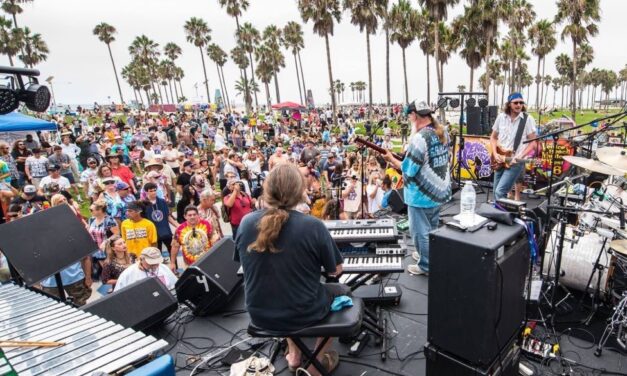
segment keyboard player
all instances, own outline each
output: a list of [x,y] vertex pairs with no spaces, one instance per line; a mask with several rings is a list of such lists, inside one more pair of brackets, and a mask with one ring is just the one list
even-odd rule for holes
[[429,267],[429,244],[428,235],[430,231],[437,228],[439,219],[440,206],[451,199],[451,184],[449,170],[449,155],[448,138],[445,128],[432,117],[433,112],[426,102],[418,102],[414,101],[405,107],[405,113],[412,127],[412,132],[403,161],[396,160],[388,150],[382,157],[393,167],[402,171],[404,184],[404,200],[408,207],[408,213],[410,225],[409,229],[417,251],[413,256],[418,261],[416,265],[408,265],[408,272],[415,275],[428,275]]
[[[293,210],[299,203],[305,188],[304,180],[297,167],[291,164],[279,164],[270,172],[264,184],[263,198],[268,208],[248,214],[242,221],[236,237],[236,257],[241,263],[243,269],[246,305],[252,321],[255,325],[267,330],[295,331],[311,325],[323,319],[330,311],[330,306],[335,296],[350,295],[350,291],[345,285],[320,283],[320,273],[321,267],[335,275],[342,274],[342,257],[335,243],[324,224],[316,218]],[[338,353],[330,349],[330,340],[317,358],[330,372],[338,365]],[[296,369],[301,363],[301,353],[294,343],[288,340],[289,351],[286,356],[290,369]],[[312,368],[309,373],[317,374]]]

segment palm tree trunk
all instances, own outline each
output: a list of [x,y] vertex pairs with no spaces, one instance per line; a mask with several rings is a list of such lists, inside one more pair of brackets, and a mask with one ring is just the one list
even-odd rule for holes
[[181,80],[178,80],[180,92],[181,97],[184,97],[184,93],[183,92]]
[[543,98],[543,103],[542,107],[544,108],[547,107],[547,98],[549,89],[549,85],[547,85],[545,90],[543,86],[543,93],[544,91]]
[[203,70],[205,80],[204,84],[205,83],[207,98],[207,103],[209,103],[211,102],[210,97],[210,95],[208,83],[208,79],[207,75],[205,62],[202,47],[199,47],[199,51],[200,51]]
[[[543,85],[541,92],[541,97],[544,98],[544,104],[540,103],[543,108],[546,107],[546,92],[548,92],[550,83],[546,87],[546,91]],[[542,79],[544,79],[545,75],[545,71],[546,57],[543,57],[542,62]]]
[[493,87],[493,102],[495,106],[497,102],[496,103],[497,95],[497,87],[496,82]]
[[[251,79],[253,83],[255,79],[254,70],[254,61],[252,58],[252,53],[248,53],[251,64]],[[254,91],[255,106],[258,110],[259,107],[258,102],[257,93],[258,92]]]
[[10,66],[12,66],[13,68],[14,64],[13,59],[11,55],[8,55],[9,61],[10,62]]
[[430,60],[428,52],[426,55],[425,53],[426,61],[426,65],[427,83],[427,104],[431,105],[430,96]]
[[176,85],[176,80],[173,79],[172,81],[173,81],[174,92],[175,92],[177,104],[179,102],[179,98],[180,98],[178,91],[178,89]]
[[[306,103],[307,101],[307,91],[304,78],[304,74],[303,67],[300,54],[300,50],[298,50],[297,55],[298,53],[298,58],[300,69],[301,79],[303,87],[303,96],[305,100]],[[307,105],[305,102],[304,105]]]
[[268,82],[264,82],[265,92],[266,90],[267,107],[267,111],[270,111],[272,107],[271,102],[270,91],[269,87]]
[[573,74],[571,94],[571,112],[572,120],[576,122],[576,99],[577,81],[576,83],[577,77],[577,56],[576,52],[577,44],[575,38],[572,39],[573,45]]
[[220,68],[218,64],[216,62],[216,67],[218,75],[219,83],[222,93],[223,102],[224,108],[228,108],[226,102],[225,92],[223,84],[221,79],[220,72]]
[[539,54],[538,57],[537,69],[536,82],[536,110],[539,111],[541,104],[540,100],[541,96],[540,91],[540,85],[543,80],[540,76],[540,66],[541,58]]
[[228,111],[232,111],[231,103],[230,98],[228,94],[228,90],[224,77],[223,68],[224,67],[220,66],[220,75],[219,77],[221,78],[224,89],[224,93],[227,103],[227,108],[230,110]]
[[508,82],[508,71],[505,71],[504,73],[504,77],[501,94],[501,101],[504,102],[505,100],[505,87]]
[[163,97],[160,85],[158,84],[156,85],[158,90],[160,102],[161,104],[165,103],[163,101]]
[[369,97],[368,118],[371,118],[372,110],[372,105],[373,101],[372,94],[372,78],[371,59],[370,44],[370,40],[369,36],[370,34],[367,30],[366,33],[367,50],[368,70],[368,78],[369,82],[368,83]]
[[470,70],[470,78],[469,91],[472,92],[473,90],[474,72],[474,68],[471,67]]
[[296,53],[294,52],[293,54],[295,63],[297,80],[299,91],[300,103],[303,104],[303,96],[302,91],[299,74],[298,67],[298,63]]
[[178,100],[178,97],[175,98],[172,89],[172,84],[170,79],[168,79],[168,85],[170,93],[170,96],[172,100],[173,104],[177,104]]
[[488,37],[486,43],[486,50],[485,65],[486,63],[485,81],[486,81],[484,85],[487,89],[486,91],[488,95],[488,98],[486,98],[489,102],[490,88],[491,83],[490,74],[490,69],[489,60],[491,56],[491,37]]
[[274,71],[273,74],[275,86],[275,90],[277,101],[277,103],[280,103],[280,95],[278,82],[277,73],[278,72]]
[[565,108],[564,107],[564,94],[565,86],[564,84],[561,88],[561,109]]
[[112,54],[112,53],[109,42],[108,44],[107,42],[107,46],[110,57],[114,72],[114,75],[116,80],[117,86],[119,92],[120,98],[121,103],[125,102],[124,101],[118,76],[114,60]]
[[150,96],[149,89],[147,88],[145,89],[143,90],[145,90],[148,106],[148,107],[152,104],[152,100]]
[[329,40],[328,34],[325,34],[325,39],[327,58],[328,69],[329,83],[331,88],[331,92],[333,124],[334,125],[337,123],[336,104],[334,93],[334,84],[333,80],[331,60]]
[[555,109],[556,105],[556,94],[557,90],[555,89],[554,88],[553,102],[553,106]]
[[[390,48],[389,34],[389,30],[386,26],[385,30],[386,46],[386,81],[387,99],[387,103],[388,107],[391,103],[390,78],[390,51],[389,46]],[[428,91],[427,98],[429,101],[429,93]],[[427,68],[428,70],[428,66],[427,64]]]
[[136,102],[139,103],[137,95],[137,91],[134,87],[133,89],[133,91],[134,97]]
[[404,79],[405,97],[405,103],[409,103],[408,100],[408,83],[407,78],[406,65],[405,48],[402,48],[403,71],[404,75]]
[[170,100],[170,99],[168,95],[168,91],[166,85],[162,85],[164,86],[164,91],[166,98],[166,102],[169,103],[173,103]]

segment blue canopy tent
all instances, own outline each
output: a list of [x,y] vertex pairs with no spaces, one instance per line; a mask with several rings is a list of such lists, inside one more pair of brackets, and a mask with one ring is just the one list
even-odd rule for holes
[[14,112],[4,115],[0,115],[0,139],[11,144],[18,139],[24,139],[27,134],[32,134],[35,139],[37,139],[36,131],[56,131],[58,127],[54,123],[28,116],[18,112]]
[[56,131],[57,127],[54,123],[28,116],[18,112],[14,112],[4,115],[0,115],[0,132],[11,132],[34,131],[45,130],[52,131]]

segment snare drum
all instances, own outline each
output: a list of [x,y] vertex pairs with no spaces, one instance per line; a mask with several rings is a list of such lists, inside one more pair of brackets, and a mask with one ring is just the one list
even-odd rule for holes
[[[599,262],[604,268],[601,279],[600,288],[602,292],[606,293],[609,289],[608,281],[610,281],[613,270],[613,257],[609,255],[606,250],[602,250],[604,238],[595,233],[587,233],[582,236],[575,235],[573,230],[577,227],[568,225],[565,232],[565,238],[562,252],[561,269],[564,275],[560,277],[560,281],[566,286],[583,292],[593,270],[596,259],[600,251],[603,252],[600,258]],[[552,276],[555,274],[556,254],[559,243],[559,234],[558,225],[555,230],[551,232],[546,249],[543,262],[543,274]],[[591,280],[589,288],[592,289],[596,288],[597,274]]]

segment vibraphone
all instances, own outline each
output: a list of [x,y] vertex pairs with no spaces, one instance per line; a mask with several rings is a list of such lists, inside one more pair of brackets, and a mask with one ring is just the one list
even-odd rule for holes
[[[0,341],[53,341],[65,343],[58,347],[7,347],[2,349],[10,365],[20,375],[90,375],[96,372],[112,373],[144,359],[168,345],[166,342],[122,326],[85,312],[28,289],[12,284],[0,285]],[[0,364],[0,375],[11,374],[10,366],[4,367]]]

